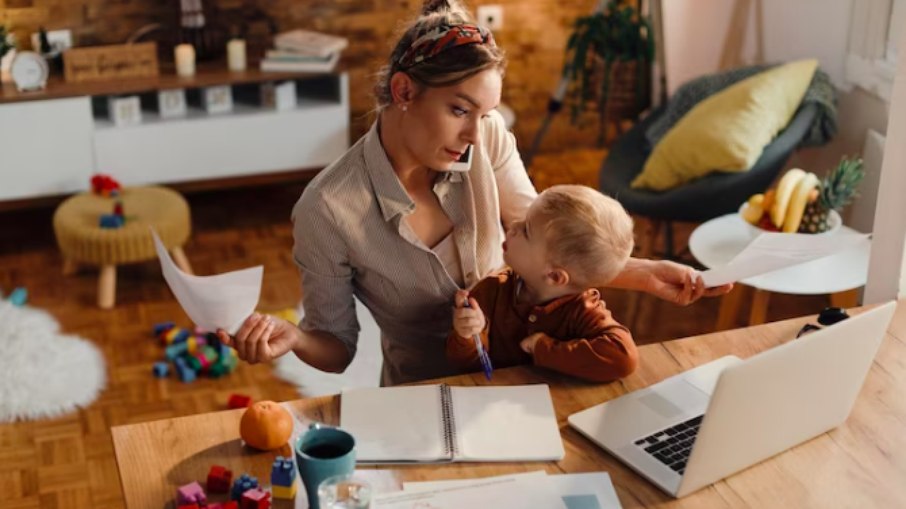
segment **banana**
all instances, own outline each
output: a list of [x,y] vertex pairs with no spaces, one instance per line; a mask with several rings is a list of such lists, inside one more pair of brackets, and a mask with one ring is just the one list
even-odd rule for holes
[[794,233],[798,231],[805,210],[811,193],[820,183],[819,178],[813,173],[807,173],[799,182],[795,190],[792,194],[784,221],[782,231],[786,233]]
[[750,197],[745,205],[742,209],[741,214],[744,220],[754,225],[758,223],[764,212],[763,206],[764,194],[755,194]]
[[783,225],[790,199],[800,180],[805,177],[805,171],[795,168],[787,171],[781,179],[778,185],[773,206],[770,211],[772,223],[778,228]]
[[763,210],[770,211],[773,205],[775,200],[776,190],[774,189],[770,189],[764,193],[764,198],[762,204]]
[[752,205],[751,203],[747,203],[743,208],[741,214],[744,220],[751,224],[756,225],[761,218],[764,212],[763,208],[759,205]]

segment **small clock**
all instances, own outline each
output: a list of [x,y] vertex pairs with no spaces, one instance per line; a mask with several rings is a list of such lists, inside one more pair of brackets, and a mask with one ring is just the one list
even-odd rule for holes
[[11,65],[10,72],[11,76],[19,91],[41,90],[45,88],[49,72],[49,68],[45,59],[35,52],[27,51],[17,53]]

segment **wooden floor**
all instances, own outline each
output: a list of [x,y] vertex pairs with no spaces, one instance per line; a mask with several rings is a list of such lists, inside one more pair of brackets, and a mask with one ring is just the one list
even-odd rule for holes
[[[154,322],[173,320],[182,325],[190,325],[170,294],[155,262],[123,268],[119,274],[116,309],[104,312],[95,307],[97,273],[90,270],[64,279],[51,228],[52,208],[0,213],[0,289],[7,293],[16,285],[29,288],[29,304],[50,311],[61,323],[64,331],[88,338],[101,348],[108,363],[108,385],[97,402],[76,414],[47,421],[0,424],[0,507],[7,509],[30,507],[57,508],[109,508],[124,507],[109,432],[111,426],[223,409],[230,392],[246,393],[257,399],[287,400],[297,397],[294,388],[274,378],[268,365],[241,365],[232,375],[218,380],[203,379],[186,385],[172,379],[158,380],[151,375],[151,365],[162,357],[162,350],[149,335]],[[278,309],[295,305],[299,297],[298,278],[291,256],[292,239],[288,213],[304,186],[300,183],[194,194],[188,197],[193,211],[193,236],[185,250],[196,272],[202,275],[262,264],[266,267],[260,309]],[[719,304],[714,298],[683,309],[651,298],[642,298],[643,318],[634,332],[640,344],[711,331]],[[813,313],[827,304],[823,297],[778,296],[772,300],[768,318],[772,320]],[[626,294],[614,291],[605,295],[618,320],[626,307]],[[693,225],[679,226],[678,241],[684,243]],[[564,160],[539,158],[536,166],[564,164]]]

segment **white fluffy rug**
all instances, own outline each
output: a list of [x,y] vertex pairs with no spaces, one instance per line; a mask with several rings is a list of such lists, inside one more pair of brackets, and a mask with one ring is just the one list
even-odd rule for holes
[[[344,373],[340,374],[326,373],[309,366],[301,361],[291,352],[275,361],[275,375],[295,385],[302,397],[311,397],[339,393],[343,388],[374,387],[379,386],[382,361],[382,354],[380,344],[380,331],[369,311],[356,299],[356,310],[361,330],[359,336],[356,357]],[[299,317],[303,316],[304,311],[299,307]]]
[[93,344],[81,338],[60,333],[58,322],[46,312],[30,307],[18,307],[0,298],[0,422],[54,417],[86,406],[96,399],[105,384],[106,378],[105,362],[101,353]]

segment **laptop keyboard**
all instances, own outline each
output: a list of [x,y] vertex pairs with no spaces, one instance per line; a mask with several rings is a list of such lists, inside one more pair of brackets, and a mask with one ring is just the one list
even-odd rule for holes
[[635,445],[643,449],[649,454],[679,474],[683,474],[694,442],[698,432],[703,416],[698,416],[635,441]]

